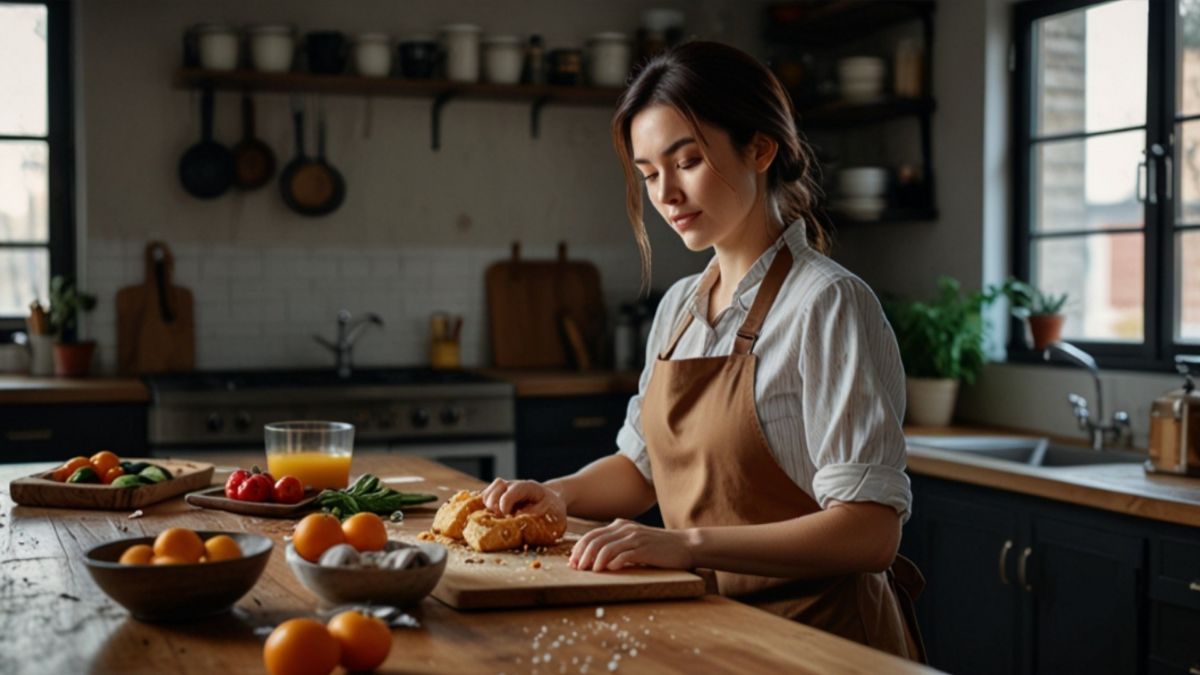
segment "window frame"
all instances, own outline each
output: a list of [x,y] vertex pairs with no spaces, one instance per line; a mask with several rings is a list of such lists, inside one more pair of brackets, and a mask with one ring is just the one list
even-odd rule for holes
[[[47,13],[47,136],[0,134],[2,140],[39,140],[47,142],[49,163],[48,184],[49,217],[48,228],[49,273],[51,278],[56,275],[76,276],[75,211],[74,207],[75,167],[71,15],[70,0],[2,0],[6,4],[44,5]],[[27,330],[23,316],[0,316],[0,339],[10,340],[14,333]],[[26,242],[0,242],[0,249],[29,248]]]
[[[1142,344],[1087,340],[1070,341],[1093,355],[1102,368],[1150,371],[1174,371],[1174,355],[1182,353],[1200,353],[1200,344],[1177,343],[1174,336],[1175,290],[1174,200],[1167,200],[1160,160],[1154,188],[1157,202],[1152,202],[1148,193],[1144,207],[1143,253],[1143,296],[1144,332]],[[1028,281],[1032,273],[1033,171],[1032,162],[1035,145],[1032,139],[1034,70],[1037,66],[1032,35],[1034,22],[1048,16],[1103,4],[1112,0],[1024,0],[1013,7],[1013,87],[1012,108],[1014,159],[1012,170],[1015,201],[1012,231],[1012,275]],[[1175,64],[1176,2],[1149,1],[1146,88],[1145,148],[1158,143],[1174,156]],[[1042,355],[1026,346],[1024,321],[1012,318],[1007,348],[1009,362],[1042,363]],[[1157,29],[1166,39],[1151,40]]]

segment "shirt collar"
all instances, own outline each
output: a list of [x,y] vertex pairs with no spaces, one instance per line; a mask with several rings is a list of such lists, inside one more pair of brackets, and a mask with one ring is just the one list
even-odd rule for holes
[[[798,219],[787,227],[771,246],[764,251],[739,282],[733,296],[733,301],[742,311],[748,311],[750,304],[753,300],[753,292],[761,282],[780,247],[787,245],[795,260],[799,258],[801,254],[808,246],[803,219]],[[719,266],[715,254],[710,260],[701,275],[690,309],[694,317],[706,321],[709,296],[719,276]]]

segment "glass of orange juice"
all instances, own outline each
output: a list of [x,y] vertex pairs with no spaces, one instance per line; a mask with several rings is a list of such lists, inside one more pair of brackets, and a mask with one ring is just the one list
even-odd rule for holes
[[328,488],[342,489],[348,486],[353,446],[354,426],[348,423],[328,421],[288,421],[265,424],[265,440],[268,470],[277,479],[287,475],[295,476],[304,485],[318,490]]

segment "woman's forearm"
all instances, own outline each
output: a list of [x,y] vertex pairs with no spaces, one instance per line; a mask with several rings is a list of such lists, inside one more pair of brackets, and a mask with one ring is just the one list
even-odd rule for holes
[[571,475],[547,481],[545,485],[558,493],[566,505],[568,515],[595,520],[609,520],[615,518],[635,518],[653,506],[656,500],[654,489],[645,479],[633,462],[624,456],[614,454],[595,461]]
[[900,520],[895,510],[888,506],[869,502],[835,503],[822,511],[786,521],[757,525],[692,528],[683,532],[695,566],[756,575],[799,578],[820,578],[854,572],[881,571],[887,568],[894,558],[900,541]]

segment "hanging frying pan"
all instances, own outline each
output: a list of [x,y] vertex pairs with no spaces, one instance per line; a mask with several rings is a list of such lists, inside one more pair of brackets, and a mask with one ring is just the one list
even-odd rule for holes
[[324,160],[324,118],[319,119],[318,158],[307,157],[304,147],[304,112],[298,107],[294,107],[293,112],[297,149],[297,154],[285,168],[281,177],[280,187],[284,202],[295,211],[303,215],[314,216],[326,215],[339,207],[344,197],[344,183],[341,175]]
[[205,88],[202,94],[201,107],[202,132],[200,141],[189,148],[182,157],[179,164],[179,175],[184,188],[195,197],[206,199],[214,198],[222,194],[231,187],[234,177],[234,167],[232,155],[226,147],[212,140],[213,116],[213,94],[211,89]]
[[256,189],[266,184],[274,174],[276,162],[275,157],[270,147],[255,136],[255,114],[253,101],[248,93],[244,93],[242,99],[242,115],[243,137],[232,149],[232,153],[235,172],[234,182],[237,187],[244,190]]

